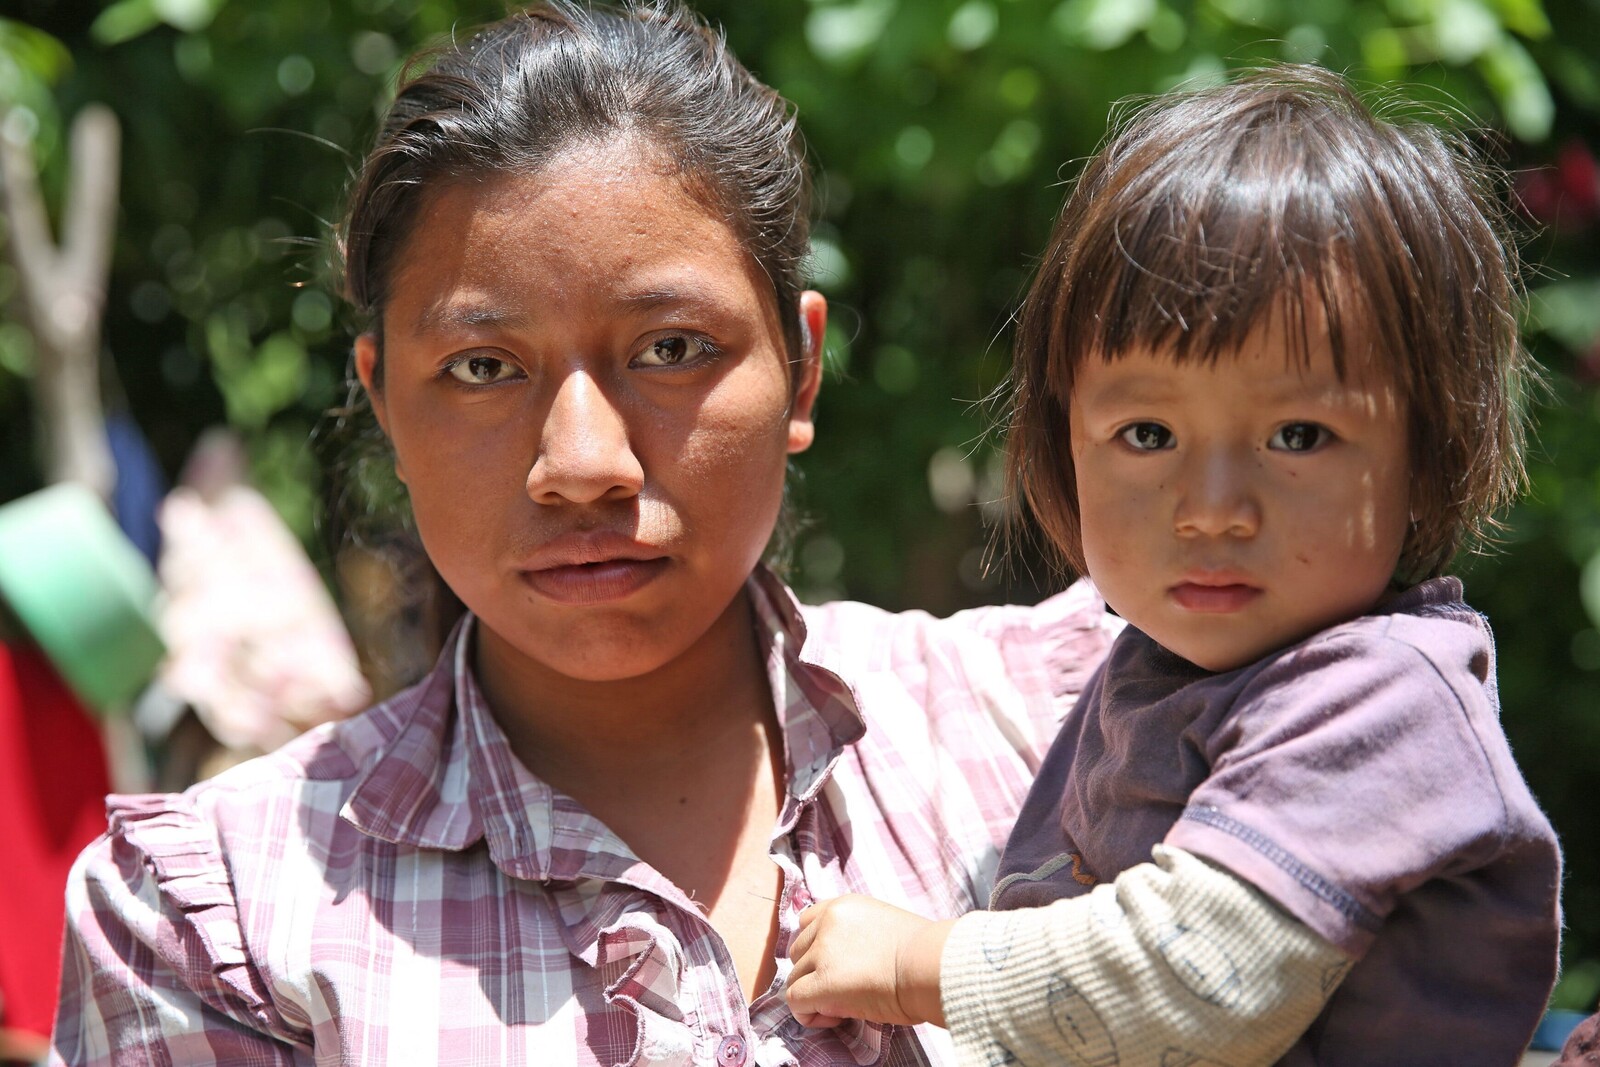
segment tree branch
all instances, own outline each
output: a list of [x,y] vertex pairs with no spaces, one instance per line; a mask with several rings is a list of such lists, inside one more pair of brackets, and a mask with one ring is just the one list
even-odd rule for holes
[[19,276],[19,305],[36,343],[35,397],[40,413],[47,481],[77,481],[108,497],[117,477],[105,432],[99,380],[99,347],[117,208],[119,132],[115,116],[102,105],[89,105],[74,120],[70,143],[70,186],[63,214],[63,245],[59,249],[52,240],[31,144],[0,135],[0,175],[4,179],[0,201],[10,233],[6,248]]

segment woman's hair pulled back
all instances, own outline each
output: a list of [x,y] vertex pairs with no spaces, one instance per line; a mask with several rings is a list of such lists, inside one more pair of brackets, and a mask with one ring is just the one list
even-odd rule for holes
[[1061,212],[1020,317],[1008,438],[1008,473],[1060,560],[1080,573],[1084,566],[1068,418],[1075,368],[1085,359],[1114,359],[1135,348],[1168,354],[1175,361],[1227,359],[1271,316],[1282,315],[1288,336],[1302,343],[1286,359],[1307,358],[1307,330],[1327,328],[1338,373],[1371,368],[1397,389],[1407,409],[1414,512],[1395,577],[1407,583],[1440,573],[1460,547],[1482,537],[1524,484],[1522,398],[1532,373],[1517,333],[1517,271],[1488,175],[1467,149],[1429,121],[1381,118],[1366,106],[1341,76],[1320,68],[1288,65],[1249,72],[1233,83],[1159,97],[1136,111],[1087,165]]
[[533,173],[572,145],[624,136],[640,138],[674,162],[691,194],[726,222],[771,281],[792,358],[799,353],[798,302],[809,239],[809,179],[795,117],[784,99],[753,76],[728,50],[722,37],[675,0],[642,0],[622,6],[590,5],[564,0],[544,0],[476,32],[467,40],[426,51],[409,62],[372,150],[355,177],[338,241],[345,297],[379,335],[397,261],[430,189],[445,182],[501,173]]
[[[383,315],[405,247],[435,188],[505,174],[533,175],[572,147],[625,139],[658,152],[677,170],[687,192],[727,225],[770,280],[791,362],[802,367],[799,299],[809,242],[810,182],[795,116],[787,102],[743,67],[716,32],[676,0],[632,0],[616,6],[564,0],[542,0],[460,40],[447,42],[410,59],[369,154],[354,177],[333,246],[343,295],[379,343],[374,385],[382,388]],[[361,388],[353,383],[351,403],[335,414],[326,446],[339,452],[326,531],[339,550],[354,545],[389,567],[394,598],[377,625],[386,633],[368,646],[382,658],[381,671],[407,682],[429,663],[464,608],[434,570],[409,524],[403,489],[393,477],[393,460],[382,434],[365,417]],[[794,523],[786,501],[772,550],[781,556]]]

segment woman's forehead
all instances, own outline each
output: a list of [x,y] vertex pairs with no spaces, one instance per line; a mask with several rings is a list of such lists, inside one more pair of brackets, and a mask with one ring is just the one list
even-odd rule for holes
[[505,171],[453,180],[430,192],[398,257],[386,326],[424,330],[441,323],[554,313],[566,308],[609,306],[621,310],[697,301],[725,308],[775,306],[770,284],[729,225],[705,206],[659,153],[640,147],[632,138],[576,147],[534,171]]

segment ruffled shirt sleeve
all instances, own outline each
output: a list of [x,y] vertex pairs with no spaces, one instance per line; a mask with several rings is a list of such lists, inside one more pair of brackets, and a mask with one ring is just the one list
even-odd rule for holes
[[69,878],[61,992],[49,1063],[107,1065],[196,1062],[247,1065],[309,1064],[310,1034],[291,1026],[273,1006],[262,978],[246,953],[234,889],[213,828],[180,796],[111,797],[108,833],[81,855]]

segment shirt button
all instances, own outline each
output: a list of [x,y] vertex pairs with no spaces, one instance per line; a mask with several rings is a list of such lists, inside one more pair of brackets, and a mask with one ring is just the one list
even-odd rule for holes
[[716,1056],[719,1067],[743,1067],[747,1059],[748,1048],[744,1039],[738,1035],[727,1035],[722,1038],[717,1050]]
[[797,883],[792,889],[790,895],[790,902],[796,912],[802,910],[812,902],[809,894],[803,885]]

